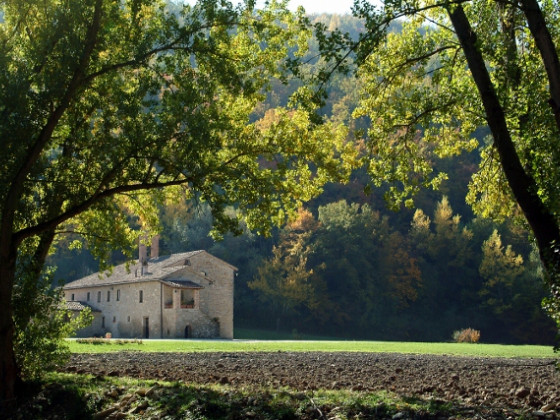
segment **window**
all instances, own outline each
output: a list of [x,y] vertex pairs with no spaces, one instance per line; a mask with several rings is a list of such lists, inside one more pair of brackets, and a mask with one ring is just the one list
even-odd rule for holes
[[97,300],[97,302],[101,302],[101,291],[98,291]]
[[87,292],[87,299],[85,300],[90,301],[90,292]]
[[127,317],[127,322],[130,322],[130,316]]
[[120,301],[120,289],[117,289],[116,294],[116,301]]
[[107,302],[111,301],[110,300],[110,291],[107,291]]
[[142,303],[143,301],[143,292],[141,289],[139,292],[139,302]]
[[181,292],[181,308],[194,308],[195,306],[195,291],[192,289],[182,289]]
[[75,297],[75,296],[73,293],[71,296],[71,300],[74,301]]
[[101,323],[101,327],[104,328],[105,328],[105,317],[102,317]]
[[117,322],[116,321],[116,316],[113,316],[113,323]]

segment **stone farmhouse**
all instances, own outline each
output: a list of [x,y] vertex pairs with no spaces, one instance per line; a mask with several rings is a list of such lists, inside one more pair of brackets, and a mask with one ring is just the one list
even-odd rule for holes
[[151,258],[147,258],[146,246],[140,246],[138,263],[127,268],[124,264],[114,268],[110,274],[96,273],[69,283],[63,287],[65,299],[70,310],[77,311],[90,307],[94,316],[92,324],[76,333],[78,337],[104,336],[109,332],[113,338],[233,338],[233,305],[234,279],[237,269],[220,259],[202,250],[159,257],[157,238],[151,247]]

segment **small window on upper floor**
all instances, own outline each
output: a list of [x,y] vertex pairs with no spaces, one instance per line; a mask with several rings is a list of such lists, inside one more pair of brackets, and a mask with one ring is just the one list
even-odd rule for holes
[[107,291],[107,302],[111,301],[110,300],[111,291],[110,293],[110,291]]
[[85,300],[90,301],[90,292],[87,292],[87,299]]
[[74,301],[75,300],[75,296],[73,293],[71,296],[71,300]]
[[139,303],[142,303],[143,301],[143,290],[140,290],[139,293]]
[[117,289],[116,294],[116,301],[120,301],[120,289]]
[[101,302],[101,291],[98,291],[97,298],[97,302]]

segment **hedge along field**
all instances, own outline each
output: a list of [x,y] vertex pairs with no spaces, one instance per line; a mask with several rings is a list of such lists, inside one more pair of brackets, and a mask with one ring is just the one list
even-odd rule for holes
[[69,339],[68,344],[72,353],[91,353],[127,351],[164,352],[335,352],[405,353],[422,354],[435,354],[473,357],[538,358],[553,358],[559,356],[548,346],[456,343],[389,342],[373,341],[299,341],[219,340],[139,340],[93,339],[77,340]]

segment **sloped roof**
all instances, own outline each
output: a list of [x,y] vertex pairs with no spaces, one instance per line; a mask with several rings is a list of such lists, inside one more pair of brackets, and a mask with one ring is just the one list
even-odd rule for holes
[[204,287],[199,284],[189,280],[177,280],[166,279],[162,280],[163,283],[175,288],[194,289],[201,289]]
[[[130,264],[128,271],[125,263],[112,268],[112,272],[96,273],[71,282],[65,285],[63,289],[73,289],[85,287],[92,287],[122,284],[139,283],[153,281],[160,281],[178,283],[179,280],[185,282],[184,276],[175,280],[173,274],[188,267],[187,262],[190,258],[207,251],[200,250],[175,254],[149,259],[147,266],[142,267],[140,263]],[[193,288],[203,288],[194,281],[189,285],[179,285],[176,287]],[[199,276],[193,272],[188,274],[194,280],[198,280]],[[223,261],[223,264],[228,266],[235,270],[236,268]],[[220,261],[217,257],[213,257]]]
[[90,308],[92,312],[102,312],[87,303],[79,301],[66,301],[67,307],[69,310],[76,311],[81,311],[87,308]]

